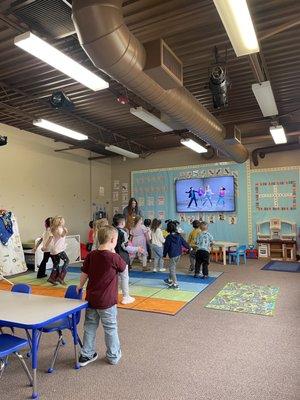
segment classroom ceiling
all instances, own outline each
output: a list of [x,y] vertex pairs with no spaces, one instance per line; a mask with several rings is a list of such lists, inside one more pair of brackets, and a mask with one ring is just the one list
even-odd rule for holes
[[[262,116],[251,89],[251,84],[258,82],[262,75],[271,81],[279,113],[279,121],[289,134],[289,141],[294,141],[300,130],[300,80],[299,76],[300,54],[300,3],[296,0],[247,0],[262,50],[257,57],[236,57],[212,0],[130,0],[123,3],[125,20],[129,28],[142,43],[162,37],[182,61],[184,68],[184,86],[225,125],[233,122],[241,130],[243,143],[258,143],[267,137],[271,120]],[[71,0],[2,0],[0,6],[0,122],[63,142],[61,149],[81,146],[100,155],[112,155],[103,148],[108,143],[133,151],[146,154],[165,148],[178,146],[184,131],[175,131],[171,133],[162,133],[129,113],[130,104],[122,105],[116,100],[120,96],[128,96],[131,106],[141,106],[153,112],[153,107],[101,72],[96,72],[110,82],[109,89],[93,92],[43,62],[24,52],[13,44],[14,37],[24,31],[31,30],[92,70],[96,70],[80,46],[71,19]],[[208,87],[209,70],[214,60],[214,45],[223,55],[227,46],[227,69],[231,84],[229,91],[229,106],[225,109],[217,111],[213,108],[212,97]],[[32,119],[45,118],[87,134],[91,140],[82,143],[64,138],[33,126]],[[75,111],[59,111],[51,108],[48,100],[54,90],[63,90],[75,104]],[[253,66],[259,64],[255,73]]]

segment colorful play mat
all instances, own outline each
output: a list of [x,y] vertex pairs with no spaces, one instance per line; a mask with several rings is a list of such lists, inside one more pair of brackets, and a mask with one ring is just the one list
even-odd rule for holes
[[260,286],[252,284],[246,284],[233,282],[229,282],[205,307],[220,310],[263,315],[268,316],[273,316],[274,313],[276,300],[279,292],[279,288],[272,286]]
[[[162,281],[168,277],[168,273],[161,273],[134,271],[130,271],[130,294],[135,297],[135,302],[131,304],[127,305],[118,304],[118,307],[127,309],[152,312],[173,315],[177,313],[217,279],[223,273],[211,271],[209,278],[204,280],[200,279],[195,279],[193,276],[184,274],[177,274],[179,286],[179,290],[169,289]],[[65,292],[65,287],[60,285],[53,286],[47,282],[47,278],[36,280],[36,273],[29,273],[9,278],[12,283],[26,283],[32,286],[32,293],[35,294],[59,297],[63,297]],[[67,285],[77,285],[79,281],[80,268],[76,267],[70,267],[70,271],[67,275]],[[0,290],[11,290],[11,285],[0,280]],[[121,300],[121,295],[119,295],[119,300]]]

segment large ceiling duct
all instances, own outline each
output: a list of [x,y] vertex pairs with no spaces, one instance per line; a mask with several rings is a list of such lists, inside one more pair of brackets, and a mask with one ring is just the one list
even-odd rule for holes
[[72,17],[81,45],[92,61],[94,65],[108,74],[114,79],[167,115],[173,120],[233,160],[240,163],[245,162],[248,157],[248,150],[240,143],[230,145],[224,142],[225,134],[225,129],[212,114],[193,97],[184,87],[165,90],[144,72],[146,61],[146,52],[143,46],[129,30],[124,21],[122,10],[122,0],[73,0],[72,7],[73,12]]

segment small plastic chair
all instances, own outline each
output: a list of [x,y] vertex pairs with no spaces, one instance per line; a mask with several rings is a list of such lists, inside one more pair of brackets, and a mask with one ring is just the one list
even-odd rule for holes
[[[63,330],[68,330],[72,331],[72,317],[67,317],[63,319],[48,325],[40,329],[40,336],[44,333],[48,333],[57,332],[59,337],[54,353],[51,364],[47,372],[51,374],[54,370],[54,366],[58,355],[59,347],[64,344],[63,337]],[[64,298],[82,300],[82,289],[77,294],[76,285],[72,285],[67,288]],[[76,313],[76,325],[80,324],[81,310]],[[78,343],[82,348],[82,342],[77,334]]]
[[219,249],[221,248],[213,247],[210,253],[211,255],[212,260],[216,262],[221,261],[222,261],[223,255],[222,251]]
[[7,360],[10,354],[15,354],[22,366],[28,378],[31,386],[33,382],[32,377],[22,355],[18,351],[24,348],[26,348],[30,345],[26,339],[21,338],[8,334],[1,334],[0,337],[0,378],[1,378],[5,368],[7,364]]
[[236,260],[236,264],[239,265],[240,265],[240,258],[243,257],[245,265],[246,263],[246,252],[247,246],[245,245],[241,245],[235,250],[237,251],[229,252],[228,254],[229,260],[229,264],[231,264],[231,260],[232,262],[234,258]]
[[[32,290],[30,286],[26,284],[20,283],[18,284],[14,284],[11,289],[11,292],[29,294],[31,294]],[[3,333],[2,328],[7,327],[4,325],[0,324],[0,332]],[[13,334],[14,333],[14,329],[15,328],[11,327],[10,328]],[[28,337],[28,333],[26,330],[27,335]]]
[[13,285],[11,291],[14,292],[19,293],[30,294],[32,293],[32,289],[29,285],[21,283],[18,283]]

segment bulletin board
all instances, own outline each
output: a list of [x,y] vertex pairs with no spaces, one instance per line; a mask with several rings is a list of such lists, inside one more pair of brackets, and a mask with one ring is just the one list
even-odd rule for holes
[[[144,218],[158,218],[163,221],[167,219],[177,219],[181,224],[182,229],[186,232],[191,231],[191,222],[195,219],[202,219],[209,223],[209,229],[216,240],[225,240],[243,243],[248,243],[247,231],[248,217],[246,205],[247,205],[247,193],[248,189],[247,180],[247,173],[248,163],[240,164],[229,162],[222,162],[224,163],[194,165],[190,166],[173,168],[136,171],[132,171],[131,182],[132,194],[137,200],[142,211]],[[200,178],[218,176],[224,175],[233,175],[235,182],[236,208],[235,212],[225,213],[220,212],[212,213],[177,213],[176,209],[175,194],[175,182],[177,179]]]
[[[300,223],[299,202],[299,192],[300,166],[282,168],[250,169],[250,161],[243,164],[239,164],[232,162],[222,162],[224,163],[194,165],[182,167],[133,171],[131,177],[132,196],[136,198],[142,211],[143,217],[152,219],[156,217],[162,220],[173,219],[180,221],[182,229],[187,233],[191,231],[191,222],[195,219],[202,219],[209,223],[209,229],[216,240],[226,240],[248,245],[256,243],[256,223],[276,217],[285,220],[289,220],[296,223],[299,228]],[[177,213],[175,199],[175,181],[178,179],[211,177],[224,175],[233,175],[235,179],[236,211],[227,213]]]

